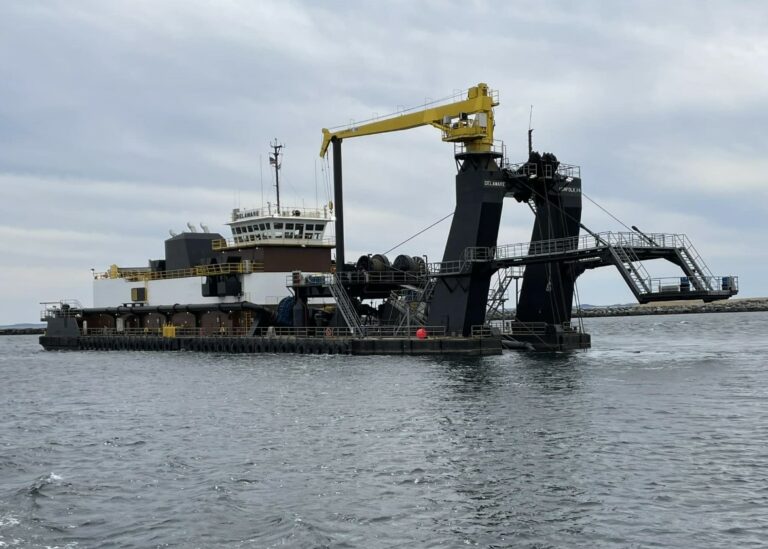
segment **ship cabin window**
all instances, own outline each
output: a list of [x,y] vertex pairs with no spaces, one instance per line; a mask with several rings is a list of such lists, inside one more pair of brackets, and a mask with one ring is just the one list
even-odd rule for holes
[[314,239],[318,240],[322,238],[322,233],[324,229],[324,224],[306,224],[304,228],[303,239]]

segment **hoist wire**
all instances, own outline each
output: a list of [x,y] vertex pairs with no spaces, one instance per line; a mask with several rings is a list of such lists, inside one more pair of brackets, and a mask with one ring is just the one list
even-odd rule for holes
[[452,212],[431,224],[427,227],[419,231],[390,249],[383,253],[382,255],[385,255],[391,252],[413,239],[447,219],[455,214]]
[[582,195],[586,198],[601,210],[612,218],[628,230],[634,232],[632,228],[628,226],[605,208],[600,205],[592,199],[582,191]]

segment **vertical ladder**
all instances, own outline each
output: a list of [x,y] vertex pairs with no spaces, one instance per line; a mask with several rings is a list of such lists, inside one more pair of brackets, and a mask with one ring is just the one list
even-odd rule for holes
[[337,274],[332,274],[331,283],[327,286],[336,302],[337,308],[353,335],[364,335],[361,320],[357,313],[349,296],[343,286]]

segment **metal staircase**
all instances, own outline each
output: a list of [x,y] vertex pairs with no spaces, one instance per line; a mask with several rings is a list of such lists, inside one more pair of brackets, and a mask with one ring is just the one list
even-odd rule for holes
[[390,302],[401,314],[397,327],[396,332],[401,331],[405,327],[411,325],[426,326],[428,308],[428,304],[431,299],[436,280],[430,277],[425,277],[423,282],[419,288],[408,289],[404,291],[393,291],[390,296]]
[[696,290],[705,291],[711,291],[715,289],[712,283],[715,279],[698,252],[687,237],[683,236],[681,239],[682,246],[676,249],[676,254],[680,262],[680,266],[693,285]]
[[524,268],[516,267],[507,267],[498,271],[496,280],[494,285],[490,288],[486,313],[486,319],[492,319],[496,317],[503,317],[503,305],[506,300],[506,297],[509,286],[513,280],[522,278],[524,272]]
[[650,277],[642,263],[639,260],[632,248],[624,247],[620,243],[608,246],[616,266],[620,273],[627,283],[635,296],[640,299],[642,295],[647,294],[651,292]]
[[337,309],[341,314],[344,320],[350,329],[353,335],[364,336],[361,319],[357,313],[349,296],[340,281],[337,274],[334,274],[328,287],[332,295],[336,302]]

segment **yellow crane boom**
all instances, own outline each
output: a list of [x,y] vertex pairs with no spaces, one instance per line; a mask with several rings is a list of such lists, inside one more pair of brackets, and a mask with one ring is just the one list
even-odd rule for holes
[[484,83],[480,83],[476,86],[469,88],[466,99],[405,114],[401,114],[332,132],[324,127],[320,156],[324,158],[332,139],[342,140],[353,137],[358,137],[404,130],[427,125],[433,126],[441,130],[443,142],[463,142],[468,152],[487,152],[492,150],[494,121],[492,108],[499,104],[498,95]]

